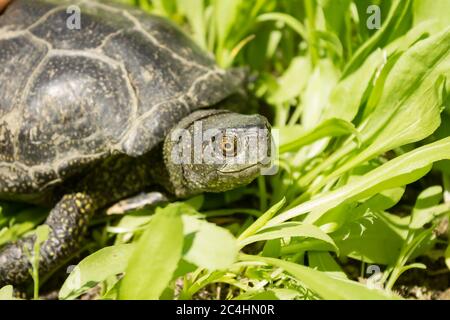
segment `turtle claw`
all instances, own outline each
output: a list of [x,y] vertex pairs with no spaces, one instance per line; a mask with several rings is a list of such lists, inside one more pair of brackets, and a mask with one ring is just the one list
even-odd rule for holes
[[121,214],[125,214],[134,211],[150,207],[154,207],[168,202],[169,201],[168,197],[164,194],[160,192],[144,192],[132,197],[123,200],[115,204],[106,210],[107,215]]

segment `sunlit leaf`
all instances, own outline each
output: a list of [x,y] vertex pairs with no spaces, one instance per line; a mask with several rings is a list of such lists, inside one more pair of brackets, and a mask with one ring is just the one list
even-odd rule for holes
[[76,266],[73,269],[61,288],[59,294],[59,299],[65,299],[63,300],[73,299],[84,293],[98,284],[112,276],[116,276],[124,271],[136,245],[132,244],[122,244],[103,248],[84,259]]
[[135,249],[129,261],[125,274],[120,287],[119,294],[119,299],[158,299],[170,281],[180,259],[182,254],[183,240],[183,225],[180,212],[172,207],[166,207],[166,210],[162,209],[158,211],[150,222],[148,227],[136,245]]
[[272,226],[312,211],[317,213],[313,216],[309,216],[307,221],[311,222],[315,221],[319,218],[327,211],[345,202],[349,202],[368,197],[384,190],[393,188],[405,185],[417,180],[428,172],[431,168],[431,164],[437,161],[445,159],[450,159],[450,137],[417,149],[396,158],[369,172],[360,179],[335,190],[322,194],[318,197],[280,214],[269,221],[268,225]]
[[357,282],[334,278],[322,272],[300,265],[290,262],[278,259],[254,256],[246,255],[242,255],[241,259],[245,261],[260,261],[283,269],[287,272],[291,274],[306,285],[309,288],[325,299],[339,299],[360,300],[369,299],[374,300],[395,299],[399,297],[377,289],[370,289],[362,284]]

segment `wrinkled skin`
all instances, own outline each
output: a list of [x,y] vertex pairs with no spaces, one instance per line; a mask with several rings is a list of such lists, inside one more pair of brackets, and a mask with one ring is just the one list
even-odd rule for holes
[[[172,131],[166,139],[164,146],[165,163],[172,183],[175,187],[173,193],[180,197],[188,196],[193,193],[208,192],[220,192],[232,189],[250,183],[260,172],[262,168],[270,164],[270,127],[266,119],[259,115],[245,115],[228,112],[224,110],[207,110],[198,111],[182,120]],[[180,150],[185,157],[180,162],[180,157],[174,158],[175,154],[179,156]],[[180,129],[188,135],[180,136]]]

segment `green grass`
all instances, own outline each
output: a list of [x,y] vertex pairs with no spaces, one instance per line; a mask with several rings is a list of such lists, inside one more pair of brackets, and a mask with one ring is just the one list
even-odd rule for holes
[[[98,299],[322,299],[396,299],[401,297],[393,289],[406,270],[427,267],[416,261],[418,257],[437,255],[450,267],[450,248],[447,235],[438,235],[435,228],[450,214],[450,110],[447,94],[450,90],[450,6],[447,0],[384,1],[378,0],[122,0],[147,11],[168,17],[187,31],[201,47],[212,53],[222,68],[249,67],[252,80],[248,89],[258,100],[262,112],[271,114],[271,122],[279,134],[279,170],[277,174],[260,178],[248,187],[216,195],[205,195],[152,210],[144,210],[116,219],[99,220],[92,228],[92,236],[82,252],[88,256],[79,263],[61,287],[60,299],[75,299],[97,285],[101,287]],[[42,221],[43,214],[27,210],[12,218],[0,215],[0,245],[31,230]],[[381,10],[381,29],[369,30],[365,24],[370,15],[365,12],[370,4],[377,4]],[[361,276],[368,278],[370,269],[381,270],[376,280],[373,276],[364,285],[345,269],[348,264],[358,265]],[[0,297],[10,295],[9,287],[0,290]]]

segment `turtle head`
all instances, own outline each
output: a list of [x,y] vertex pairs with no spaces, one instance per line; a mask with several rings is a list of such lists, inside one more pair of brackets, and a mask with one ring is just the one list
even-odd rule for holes
[[165,164],[170,177],[170,182],[177,196],[184,197],[203,192],[220,192],[232,189],[248,184],[258,176],[266,168],[270,166],[271,140],[270,126],[266,118],[260,115],[244,115],[223,110],[201,110],[193,113],[181,121],[170,133],[167,137],[164,144],[164,154]]

